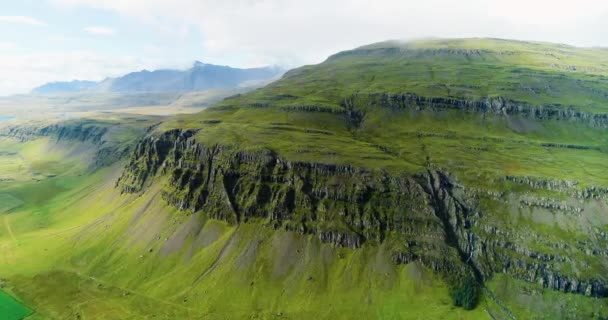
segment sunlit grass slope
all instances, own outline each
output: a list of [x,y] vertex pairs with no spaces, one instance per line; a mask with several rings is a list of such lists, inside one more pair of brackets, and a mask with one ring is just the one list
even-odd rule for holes
[[[237,227],[213,220],[198,220],[200,216],[187,216],[166,205],[154,190],[141,197],[121,195],[113,188],[119,165],[80,176],[66,185],[66,189],[56,189],[59,179],[68,179],[69,172],[40,182],[49,184],[39,189],[50,193],[43,197],[22,199],[32,206],[21,206],[4,215],[0,243],[3,250],[0,273],[14,293],[36,312],[33,318],[63,318],[124,319],[157,317],[165,319],[188,318],[270,318],[278,316],[301,318],[317,317],[347,319],[355,317],[398,316],[414,319],[430,315],[441,318],[462,317],[466,311],[454,309],[448,297],[446,286],[422,266],[397,267],[391,263],[388,253],[379,248],[368,248],[359,251],[332,247],[313,238],[273,230],[254,223]],[[466,313],[467,317],[486,318],[482,309]],[[16,189],[32,191],[32,196],[41,192],[26,183]]]
[[428,98],[441,97],[474,101],[498,97],[536,107],[568,108],[596,115],[608,114],[608,61],[604,50],[579,48],[554,44],[486,39],[465,39],[461,40],[430,40],[403,43],[395,41],[375,44],[336,54],[320,65],[302,67],[288,72],[283,79],[261,89],[227,99],[214,108],[193,116],[176,117],[162,125],[162,129],[177,128],[199,128],[198,140],[209,145],[217,143],[237,146],[244,149],[269,148],[291,159],[338,163],[400,171],[419,171],[431,162],[472,181],[487,181],[488,175],[527,175],[579,181],[583,184],[608,185],[603,163],[608,149],[607,128],[561,118],[540,120],[517,114],[502,116],[446,109],[437,110],[429,107],[415,110],[397,110],[372,104],[356,104],[353,110],[364,114],[363,121],[354,127],[345,121],[343,101],[353,95],[406,93]]
[[[92,141],[84,134],[70,138],[54,134],[40,136],[43,128],[56,125],[60,120],[40,121],[4,125],[0,139],[0,238],[0,287],[11,283],[6,278],[10,270],[26,273],[50,269],[54,257],[62,253],[70,253],[58,245],[59,241],[47,241],[91,222],[91,217],[84,214],[66,215],[65,208],[84,199],[104,181],[108,180],[108,172],[120,170],[118,167],[96,170],[98,160],[104,157],[115,158],[100,152],[104,148],[122,150],[143,134],[144,129],[159,119],[152,117],[142,117],[130,123],[129,119],[114,116],[105,118],[99,122],[93,119],[83,120],[70,120],[61,124],[65,128],[78,128],[76,132],[86,127],[81,125],[87,122],[98,128],[109,128],[106,135],[99,141]],[[20,319],[31,312],[24,306],[19,308],[16,300],[8,298],[3,292],[0,308],[6,308],[2,319]],[[34,253],[20,249],[31,243],[40,250]],[[85,206],[80,206],[80,213],[88,212]],[[116,126],[121,123],[128,124],[120,128]],[[9,131],[15,127],[18,131]]]
[[[4,201],[0,239],[1,255],[0,278],[6,279],[5,285],[36,313],[31,318],[54,319],[74,318],[115,319],[159,317],[167,319],[186,318],[246,318],[253,315],[263,318],[281,315],[305,318],[312,316],[347,318],[362,314],[367,316],[404,314],[413,319],[425,314],[435,314],[439,317],[462,314],[463,310],[453,310],[445,285],[421,266],[397,267],[390,263],[388,254],[380,249],[371,248],[361,251],[334,248],[315,239],[283,232],[278,234],[257,224],[234,227],[215,221],[196,220],[168,206],[152,191],[142,197],[120,195],[114,185],[123,163],[93,171],[89,169],[95,149],[77,141],[57,141],[52,137],[35,138],[25,142],[5,137],[0,142],[7,164],[17,158],[19,165],[1,172],[7,175],[0,188]],[[13,309],[17,307],[13,300],[6,299],[1,306]],[[197,226],[204,228],[199,235],[192,233]],[[19,319],[21,315],[14,313],[8,319]],[[484,319],[483,311],[473,313]],[[213,270],[208,275],[201,277],[205,270]],[[361,303],[367,306],[363,309],[356,307]]]
[[298,68],[287,73],[283,80],[275,83],[255,94],[246,96],[249,102],[254,102],[253,96],[262,100],[283,98],[281,102],[290,103],[291,95],[297,104],[324,104],[333,105],[341,99],[354,93],[414,93],[421,96],[463,98],[471,100],[492,97],[502,97],[533,104],[557,104],[563,107],[572,106],[583,111],[602,113],[608,112],[606,105],[606,87],[608,79],[608,59],[605,49],[583,48],[547,43],[514,41],[495,39],[461,39],[443,40],[439,39],[409,42],[387,41],[336,54],[320,65]]
[[[465,311],[452,305],[445,284],[431,272],[416,263],[403,266],[394,265],[384,247],[366,247],[357,250],[335,247],[310,237],[264,227],[262,223],[253,222],[236,227],[197,215],[186,215],[167,205],[158,195],[157,186],[142,196],[120,195],[113,187],[120,169],[119,165],[84,176],[67,190],[39,202],[35,209],[21,208],[3,216],[4,227],[0,236],[1,258],[0,273],[14,293],[36,312],[31,319],[143,319],[147,318],[170,319],[269,319],[280,317],[295,319],[323,318],[332,319],[374,318],[423,319],[490,319],[486,309],[504,317],[500,307],[486,297],[475,311]],[[490,285],[518,317],[525,318],[544,313],[552,320],[575,306],[596,312],[592,298],[558,293],[545,293],[541,288],[504,277],[493,280]],[[518,305],[530,297],[537,299],[532,308]],[[553,304],[555,299],[562,301],[558,308]]]
[[[418,262],[395,266],[387,243],[350,249],[322,243],[318,238],[274,229],[262,218],[238,225],[210,219],[202,212],[179,211],[160,197],[167,181],[158,176],[141,194],[121,194],[115,187],[125,162],[89,169],[95,148],[74,152],[80,143],[60,144],[48,137],[22,143],[10,137],[0,141],[0,185],[0,276],[14,295],[35,311],[33,319],[278,319],[509,319],[599,318],[608,316],[608,303],[603,299],[545,289],[541,284],[521,281],[499,272],[488,281],[479,305],[471,312],[453,306],[446,282]],[[512,232],[512,242],[536,253],[562,254],[571,260],[569,274],[601,277],[606,274],[606,259],[579,251],[580,243],[600,248],[604,242],[595,235],[608,231],[605,199],[571,201],[569,191],[539,189],[509,181],[505,177],[531,177],[548,181],[576,181],[574,191],[590,187],[608,187],[608,136],[604,127],[562,118],[537,119],[518,114],[489,114],[442,108],[396,109],[362,101],[348,109],[344,101],[358,95],[410,93],[421,97],[478,100],[501,97],[529,105],[574,110],[594,115],[606,114],[608,60],[601,49],[583,49],[560,45],[484,39],[381,43],[334,55],[321,65],[298,68],[270,86],[228,99],[199,114],[175,117],[154,128],[153,135],[168,129],[196,129],[195,141],[208,147],[218,144],[244,152],[269,149],[288,161],[346,164],[396,175],[418,174],[430,168],[443,168],[470,189],[501,195],[499,201],[483,196],[478,207],[485,213],[474,231],[485,232],[483,228]],[[537,208],[522,208],[518,198],[512,195],[563,200],[585,208],[579,216]],[[133,118],[107,138],[111,142],[130,144],[142,130],[129,131],[137,121]]]

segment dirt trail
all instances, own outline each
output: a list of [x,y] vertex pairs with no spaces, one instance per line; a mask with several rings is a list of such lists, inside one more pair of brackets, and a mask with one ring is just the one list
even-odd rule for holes
[[5,226],[10,236],[13,241],[17,242],[17,240],[12,230],[8,217],[8,215],[4,215],[3,220]]
[[[124,287],[114,285],[98,278],[81,273],[78,269],[70,268],[68,269],[63,269],[63,271],[69,272],[74,274],[82,279],[88,279],[95,283],[99,286],[100,285],[106,288],[113,288],[125,293],[155,302],[161,304],[183,310],[187,311],[189,314],[194,315],[203,319],[205,314],[195,308],[189,307],[179,303],[170,302],[165,299],[161,299],[133,290],[128,289]],[[98,300],[101,298],[93,297],[91,295],[91,299],[86,300],[83,304],[82,302],[81,305]]]
[[9,243],[5,243],[0,249],[0,251],[4,253],[4,263],[8,265],[14,263],[15,258],[14,257],[14,247],[17,243],[17,240],[13,232],[7,215],[6,214],[3,218],[3,223],[9,234],[11,238],[11,240],[16,244],[12,245]]

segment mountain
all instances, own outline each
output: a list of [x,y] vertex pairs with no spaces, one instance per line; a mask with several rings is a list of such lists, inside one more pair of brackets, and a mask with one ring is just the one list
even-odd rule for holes
[[[490,39],[436,39],[411,42],[388,41],[337,53],[320,64],[294,69],[266,87],[230,97],[199,113],[163,118],[107,117],[22,125],[4,124],[2,148],[20,173],[5,177],[16,181],[0,192],[8,209],[0,242],[6,253],[0,271],[11,291],[41,316],[60,318],[210,318],[373,319],[377,318],[438,319],[600,319],[608,317],[608,134],[608,59],[604,49],[580,48],[558,44]],[[40,181],[22,182],[30,176]]]
[[122,93],[145,92],[179,92],[200,91],[212,89],[232,89],[252,83],[274,80],[282,74],[282,69],[274,67],[242,69],[202,63],[197,60],[189,70],[157,70],[153,71],[143,70],[115,78],[109,78],[100,82],[85,81],[57,82],[47,84],[32,90],[32,94],[52,94],[82,92],[117,92]]
[[45,94],[68,93],[74,93],[86,91],[93,89],[99,84],[94,81],[88,81],[74,80],[70,82],[51,82],[36,88],[32,90],[32,94]]

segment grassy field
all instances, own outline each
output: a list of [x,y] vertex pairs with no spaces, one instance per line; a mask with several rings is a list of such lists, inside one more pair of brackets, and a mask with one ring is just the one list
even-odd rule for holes
[[24,318],[32,313],[29,309],[20,303],[10,296],[1,291],[0,292],[0,314],[2,315],[2,319],[9,320],[20,320]]

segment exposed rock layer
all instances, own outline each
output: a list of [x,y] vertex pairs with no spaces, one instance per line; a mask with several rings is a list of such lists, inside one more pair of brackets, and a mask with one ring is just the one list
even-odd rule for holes
[[397,94],[379,93],[377,94],[355,94],[343,100],[342,105],[347,109],[371,107],[381,107],[401,110],[405,109],[418,110],[458,110],[466,112],[488,113],[509,116],[519,116],[539,120],[556,120],[578,122],[592,127],[603,128],[608,128],[608,114],[595,114],[581,111],[574,108],[558,104],[544,105],[533,105],[500,97],[495,97],[476,100],[469,100],[453,98],[433,97],[425,97],[409,93]]
[[206,146],[196,143],[194,130],[171,130],[158,135],[148,136],[136,146],[129,163],[117,185],[125,193],[141,192],[156,177],[166,182],[162,196],[170,204],[180,209],[204,214],[236,224],[252,219],[265,219],[269,225],[319,237],[323,241],[356,249],[365,244],[389,243],[396,263],[419,261],[436,271],[446,274],[474,273],[479,280],[485,280],[496,272],[506,272],[517,278],[541,284],[547,288],[599,297],[608,296],[606,280],[602,278],[591,278],[561,271],[560,266],[570,263],[571,258],[537,252],[513,241],[517,236],[510,231],[493,226],[480,224],[483,216],[476,199],[485,195],[459,185],[446,173],[438,169],[430,169],[417,175],[401,176],[351,166],[291,161],[286,161],[268,149],[244,152],[220,145]]

